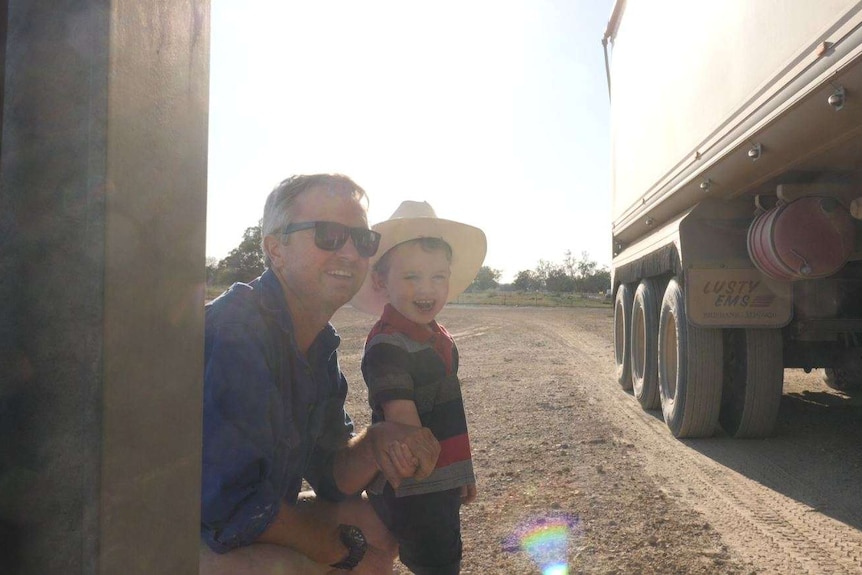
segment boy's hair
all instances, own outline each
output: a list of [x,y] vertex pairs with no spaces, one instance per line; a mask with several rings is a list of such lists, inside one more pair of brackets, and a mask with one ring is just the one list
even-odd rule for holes
[[346,176],[339,174],[315,174],[311,175],[294,175],[280,182],[270,193],[265,204],[263,218],[261,222],[261,247],[268,268],[271,264],[265,248],[264,241],[267,236],[275,234],[292,222],[292,205],[298,196],[310,189],[318,187],[324,187],[338,192],[350,195],[367,206],[368,198],[364,189]]
[[450,245],[441,238],[433,237],[420,237],[400,243],[389,250],[379,258],[373,267],[373,271],[384,277],[388,273],[390,266],[391,255],[395,248],[406,245],[417,244],[426,252],[441,251],[445,254],[447,260],[451,265],[452,261],[452,249]]

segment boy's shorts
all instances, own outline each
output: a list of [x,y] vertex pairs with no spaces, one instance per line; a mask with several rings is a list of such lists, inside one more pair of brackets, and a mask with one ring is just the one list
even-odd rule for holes
[[462,543],[460,531],[460,512],[461,500],[459,488],[441,492],[396,498],[391,486],[387,484],[381,495],[370,494],[369,498],[373,507],[382,521],[393,534],[399,543],[399,554],[401,562],[417,575],[454,575],[459,573],[462,554]]

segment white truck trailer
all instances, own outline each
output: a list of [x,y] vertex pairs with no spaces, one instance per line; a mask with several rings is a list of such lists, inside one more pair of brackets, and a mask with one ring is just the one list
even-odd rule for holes
[[617,0],[604,37],[611,105],[613,206],[612,217],[615,360],[619,382],[646,410],[661,407],[666,424],[675,437],[709,437],[720,427],[732,437],[765,437],[774,431],[786,368],[820,369],[828,386],[854,394],[862,384],[862,166],[862,2],[851,0]]

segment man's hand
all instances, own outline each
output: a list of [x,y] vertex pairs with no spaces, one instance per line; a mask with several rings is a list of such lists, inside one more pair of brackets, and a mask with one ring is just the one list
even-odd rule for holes
[[392,422],[381,422],[369,428],[372,438],[372,450],[379,469],[394,488],[398,487],[403,478],[411,477],[417,479],[422,479],[430,475],[436,465],[440,450],[440,445],[429,429],[405,425]]

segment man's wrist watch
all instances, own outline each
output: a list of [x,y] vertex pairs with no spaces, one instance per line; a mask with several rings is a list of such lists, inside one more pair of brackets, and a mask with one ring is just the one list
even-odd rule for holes
[[337,569],[348,570],[354,569],[364,557],[367,547],[367,542],[363,533],[359,527],[351,525],[341,524],[338,526],[340,541],[348,550],[348,554],[346,558],[339,562],[335,563],[329,566]]

